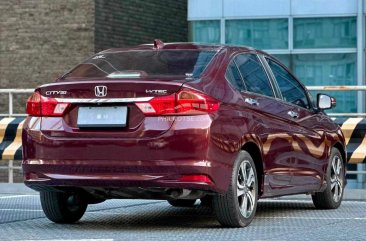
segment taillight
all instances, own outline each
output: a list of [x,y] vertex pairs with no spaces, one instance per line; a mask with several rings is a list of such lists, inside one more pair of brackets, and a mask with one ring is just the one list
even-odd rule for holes
[[26,113],[33,116],[63,116],[66,110],[70,105],[70,103],[61,103],[56,100],[57,99],[42,96],[38,91],[36,91],[28,98],[26,106]]
[[30,115],[36,116],[40,116],[41,114],[41,103],[40,105],[41,100],[41,96],[39,92],[35,92],[28,98],[26,106],[26,113]]
[[136,103],[138,107],[144,114],[148,116],[169,115],[196,115],[210,113],[217,111],[219,107],[219,102],[213,98],[204,94],[200,93],[190,90],[182,90],[177,93],[170,95],[166,96],[156,97],[148,102],[144,102]]

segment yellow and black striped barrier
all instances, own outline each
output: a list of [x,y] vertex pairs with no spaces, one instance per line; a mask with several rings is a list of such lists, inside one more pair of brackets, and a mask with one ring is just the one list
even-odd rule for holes
[[18,117],[16,118],[4,118],[0,119],[0,160],[22,160],[22,141],[21,139],[23,123],[24,123],[24,117]]
[[350,164],[366,163],[366,118],[332,118],[341,128],[344,134],[347,148],[347,155]]
[[[366,163],[366,118],[332,118],[340,126],[344,134],[347,147],[347,154],[349,161],[349,163],[353,164],[360,163]],[[24,117],[18,117],[14,118],[4,118],[0,119],[0,160],[22,160],[22,149],[21,136],[24,119]]]

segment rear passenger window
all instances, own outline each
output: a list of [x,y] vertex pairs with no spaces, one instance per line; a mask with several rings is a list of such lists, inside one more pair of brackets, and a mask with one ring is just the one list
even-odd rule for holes
[[256,56],[252,54],[241,54],[236,57],[235,60],[245,84],[248,91],[267,96],[274,97],[273,89],[262,65]]
[[308,100],[306,93],[304,89],[298,81],[284,68],[275,62],[269,59],[267,59],[267,61],[274,75],[280,90],[285,101],[286,101],[304,108],[310,108]]
[[226,77],[227,79],[233,86],[234,87],[239,90],[245,90],[245,87],[243,81],[241,77],[238,69],[234,61],[231,61],[231,62],[228,67],[226,73]]

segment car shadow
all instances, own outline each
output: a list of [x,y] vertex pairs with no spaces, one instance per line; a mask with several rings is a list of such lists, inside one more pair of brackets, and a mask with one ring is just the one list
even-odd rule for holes
[[[165,202],[156,202],[145,205],[132,208],[121,207],[119,208],[102,210],[88,211],[82,219],[77,223],[73,224],[61,225],[67,229],[100,230],[125,230],[123,229],[134,230],[169,229],[173,228],[208,229],[222,228],[216,219],[212,209],[199,205],[192,207],[173,207]],[[308,201],[303,201],[261,200],[258,204],[257,212],[252,224],[256,226],[260,224],[262,218],[273,217],[295,216],[304,212],[304,210],[311,212],[316,210],[312,203]],[[49,223],[47,226],[55,227],[61,224]]]

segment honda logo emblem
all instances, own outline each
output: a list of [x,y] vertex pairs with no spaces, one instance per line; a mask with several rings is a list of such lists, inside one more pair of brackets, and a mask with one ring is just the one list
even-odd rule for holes
[[100,97],[105,97],[107,94],[107,87],[105,86],[95,86],[95,96]]

